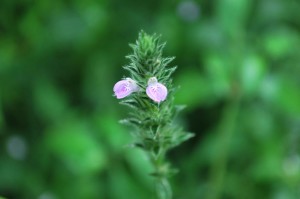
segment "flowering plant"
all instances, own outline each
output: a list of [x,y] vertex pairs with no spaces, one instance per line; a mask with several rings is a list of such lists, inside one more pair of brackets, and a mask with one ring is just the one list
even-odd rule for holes
[[126,78],[116,83],[113,89],[115,95],[118,99],[122,99],[120,103],[129,106],[131,109],[130,117],[123,120],[121,122],[135,127],[135,134],[136,142],[134,146],[141,148],[146,152],[154,168],[154,172],[150,174],[155,177],[158,196],[161,199],[168,199],[172,198],[172,192],[168,179],[176,170],[171,168],[165,157],[168,150],[191,138],[193,134],[185,132],[182,128],[175,123],[174,119],[178,112],[182,110],[183,106],[177,106],[173,105],[175,88],[173,86],[171,76],[177,67],[168,68],[167,66],[175,57],[162,57],[162,53],[165,43],[160,43],[160,36],[155,35],[149,35],[141,31],[135,44],[130,45],[133,50],[133,54],[126,56],[131,62],[123,68],[130,73],[130,78]]

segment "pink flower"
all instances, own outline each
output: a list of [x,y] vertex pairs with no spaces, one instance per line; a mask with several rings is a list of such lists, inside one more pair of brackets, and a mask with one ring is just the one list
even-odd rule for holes
[[154,101],[160,103],[160,102],[165,100],[167,96],[168,92],[166,87],[162,84],[157,81],[156,77],[151,77],[148,81],[148,87],[146,88],[146,92],[149,98],[150,98]]
[[135,81],[130,78],[126,78],[126,79],[119,81],[115,84],[113,89],[115,96],[119,99],[123,98],[129,95],[134,92],[136,92],[140,89],[139,88]]

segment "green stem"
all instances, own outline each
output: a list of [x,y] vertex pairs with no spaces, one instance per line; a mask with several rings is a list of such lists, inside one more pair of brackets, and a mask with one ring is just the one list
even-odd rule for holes
[[157,194],[159,199],[171,199],[172,197],[172,191],[171,186],[167,178],[165,177],[163,178],[161,178],[157,180],[156,189]]
[[222,120],[218,128],[219,138],[219,151],[218,156],[212,166],[210,185],[210,191],[209,191],[207,199],[219,199],[222,191],[222,186],[226,172],[226,167],[227,163],[229,146],[235,127],[236,118],[238,113],[239,105],[239,103],[237,99],[229,102],[225,108],[223,112]]
[[155,170],[154,174],[155,180],[156,185],[155,183],[156,192],[158,199],[172,199],[172,189],[168,179],[168,165],[165,160],[165,153],[160,153],[159,155],[155,155],[154,151],[153,153],[152,151],[150,154],[150,159],[153,165]]

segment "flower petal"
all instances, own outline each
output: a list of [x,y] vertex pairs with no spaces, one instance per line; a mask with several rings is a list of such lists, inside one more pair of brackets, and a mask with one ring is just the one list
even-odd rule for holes
[[122,80],[116,83],[114,86],[113,90],[117,99],[121,99],[128,96],[129,95],[133,92],[135,92],[139,90],[139,88],[134,80],[133,80],[129,78],[124,79],[126,80]]
[[160,83],[156,83],[148,85],[148,88],[147,86],[146,92],[149,97],[150,98],[154,101],[159,103],[160,102],[165,100],[167,96],[168,92],[166,87],[162,84]]

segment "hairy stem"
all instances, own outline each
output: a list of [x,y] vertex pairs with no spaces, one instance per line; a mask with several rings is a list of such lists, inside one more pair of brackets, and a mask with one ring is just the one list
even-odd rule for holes
[[150,156],[150,159],[153,165],[155,170],[154,174],[155,180],[156,191],[158,199],[171,199],[172,197],[172,189],[168,179],[168,163],[166,162],[164,153],[161,154],[156,156],[155,153],[152,152]]

